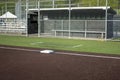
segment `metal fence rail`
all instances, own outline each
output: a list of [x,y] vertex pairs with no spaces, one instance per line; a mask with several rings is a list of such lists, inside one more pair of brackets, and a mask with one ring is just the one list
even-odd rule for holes
[[[70,33],[70,37],[85,38],[95,38],[104,39],[105,37],[106,32],[105,31],[105,20],[71,20],[71,26],[69,31],[69,20],[43,20],[39,22],[41,23],[40,27],[40,36],[49,36],[47,35],[54,37],[52,36],[57,37],[69,37],[69,33]],[[25,25],[25,21],[19,21],[15,22],[8,22],[0,24],[0,33],[7,34],[5,33],[14,34],[21,34],[25,35],[27,31],[26,31],[27,29]],[[113,38],[116,37],[120,37],[120,20],[108,20],[108,24],[111,24],[107,26],[111,29],[110,31],[109,29],[109,34],[111,30],[112,34],[113,32]],[[32,27],[38,27],[37,23],[36,25],[32,25]],[[31,28],[31,31],[33,31],[33,28]]]
[[25,34],[26,31],[25,24],[24,22],[17,21],[19,22],[5,22],[1,24],[0,25],[0,33],[4,33],[3,34],[5,33],[12,34]]
[[[71,26],[69,31],[69,24],[68,25],[69,21],[67,20],[43,20],[45,21],[41,21],[41,26],[40,26],[41,28],[40,29],[41,35],[44,34],[44,36],[48,34],[52,36],[59,37],[69,37],[69,33],[70,31],[70,37],[75,37],[90,38],[97,38],[104,39],[105,37],[106,32],[105,31],[105,20],[71,20]],[[108,37],[119,37],[120,27],[120,21],[116,20],[118,21],[114,20],[116,21],[112,20],[108,20],[108,30],[107,34],[109,34]]]
[[116,37],[114,38],[119,37],[120,37],[120,20],[113,20],[113,32],[114,36],[112,37]]
[[51,34],[52,36],[59,37],[69,37],[69,33],[70,31],[70,37],[82,37],[87,38],[85,37],[98,38],[104,38],[105,34],[105,21],[103,20],[71,20],[71,26],[69,31],[69,25],[68,26],[69,21],[67,20],[44,20],[46,21],[41,21],[41,33],[44,34]]

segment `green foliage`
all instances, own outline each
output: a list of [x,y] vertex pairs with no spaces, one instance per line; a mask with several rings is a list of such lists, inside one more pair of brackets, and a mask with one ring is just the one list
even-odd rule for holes
[[[83,6],[105,6],[106,0],[71,0],[72,4],[76,3],[74,4],[79,4]],[[15,6],[15,4],[18,0],[0,0],[0,10],[2,10],[2,8],[5,9],[5,4],[7,1],[8,7],[10,6],[14,6],[14,7],[8,8],[11,9],[11,8],[14,9]],[[108,5],[115,9],[116,9],[120,8],[120,0],[108,0]],[[54,3],[59,4],[68,4],[69,0],[63,0],[65,1],[62,0],[61,1],[57,1]],[[41,1],[49,1],[42,4],[45,4],[43,5],[48,4],[48,5],[53,3],[51,1],[53,0],[39,0]],[[37,2],[35,1],[39,1],[38,0],[29,0],[30,3],[32,1],[32,3]],[[21,0],[21,1],[25,3],[25,0]],[[11,2],[12,2],[12,3],[11,4]],[[49,5],[49,7],[50,7],[50,6]]]
[[7,10],[13,13],[15,13],[15,4],[17,0],[0,0],[0,15],[3,13],[1,12],[5,13],[6,11],[6,7],[7,5]]
[[[95,6],[99,5],[100,6],[105,6],[106,4],[106,0],[82,0],[83,3],[88,5]],[[108,5],[114,7],[112,8],[117,8],[118,6],[118,0],[108,0]]]

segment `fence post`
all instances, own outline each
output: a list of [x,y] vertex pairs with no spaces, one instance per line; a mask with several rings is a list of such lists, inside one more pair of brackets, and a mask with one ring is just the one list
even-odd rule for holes
[[55,8],[55,0],[52,0],[52,8]]
[[108,23],[107,25],[108,17],[107,19],[108,15],[107,12],[108,14],[108,9],[107,11],[108,7],[108,0],[106,0],[106,5],[105,18],[105,40],[107,40],[107,31]]
[[87,36],[87,20],[84,20],[85,24],[85,39]]
[[40,1],[38,1],[38,36],[39,38],[41,33],[40,28],[41,27],[40,24],[41,26],[40,20],[41,22],[40,17]]
[[63,28],[64,26],[63,20],[61,20],[61,27],[62,33],[62,38],[64,35],[63,29],[65,28]]
[[71,0],[69,0],[69,33],[68,31],[69,35],[69,39],[71,36]]
[[28,36],[28,0],[26,0],[26,36]]

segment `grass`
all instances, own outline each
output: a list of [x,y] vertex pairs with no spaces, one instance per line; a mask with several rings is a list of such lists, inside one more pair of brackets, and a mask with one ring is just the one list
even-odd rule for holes
[[46,48],[50,49],[65,50],[73,51],[86,52],[104,53],[105,54],[118,54],[119,56],[120,52],[120,42],[102,41],[85,40],[73,39],[69,39],[53,38],[44,38],[30,37],[26,37],[10,36],[0,35],[0,44],[4,45],[19,46],[31,47],[36,48]]

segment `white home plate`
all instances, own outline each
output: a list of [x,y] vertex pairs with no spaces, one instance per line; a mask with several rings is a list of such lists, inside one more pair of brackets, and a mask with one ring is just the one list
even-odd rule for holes
[[49,54],[55,52],[52,50],[43,50],[41,51],[40,52],[40,53],[44,53]]

